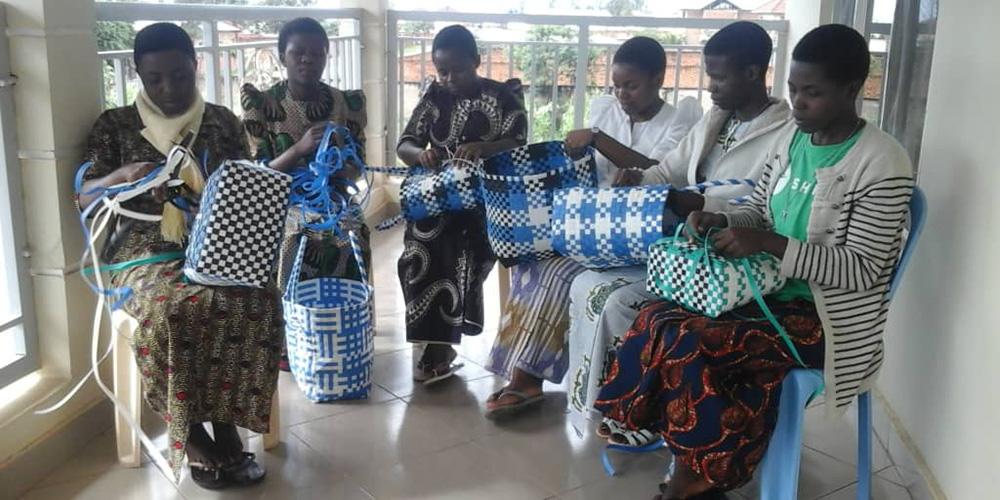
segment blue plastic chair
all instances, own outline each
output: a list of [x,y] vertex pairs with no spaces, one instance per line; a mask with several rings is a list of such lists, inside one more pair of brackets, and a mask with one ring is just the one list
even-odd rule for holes
[[[812,395],[823,389],[823,372],[819,370],[796,369],[791,371],[783,381],[777,425],[765,456],[758,470],[760,477],[760,498],[768,500],[795,500],[797,496],[798,481],[801,457],[801,445],[805,408]],[[858,396],[858,474],[857,499],[869,500],[871,496],[872,460],[872,400],[870,391]],[[910,217],[909,235],[890,285],[889,299],[891,300],[898,287],[923,228],[926,216],[926,198],[918,186],[913,193],[909,207]]]

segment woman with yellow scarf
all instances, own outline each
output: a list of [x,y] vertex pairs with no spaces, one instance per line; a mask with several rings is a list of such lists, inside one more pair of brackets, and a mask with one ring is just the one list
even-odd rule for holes
[[[113,288],[129,287],[133,292],[122,309],[139,323],[132,340],[135,357],[141,372],[144,399],[167,422],[171,465],[178,476],[186,454],[193,480],[206,489],[259,482],[265,474],[251,453],[244,453],[236,427],[267,433],[272,396],[276,387],[282,334],[280,299],[276,288],[210,287],[185,281],[182,272],[187,214],[163,200],[163,192],[145,194],[123,204],[128,210],[163,215],[162,223],[123,219],[104,253],[109,264],[134,263],[111,277]],[[196,59],[192,41],[183,29],[170,23],[156,23],[137,33],[133,54],[143,88],[133,105],[105,111],[96,122],[89,138],[85,160],[94,164],[86,173],[83,192],[140,179],[164,161],[171,147],[184,141],[204,166],[188,161],[179,175],[196,194],[200,192],[207,176],[225,160],[249,158],[241,121],[226,108],[205,103],[196,88]],[[77,201],[85,209],[95,198],[81,195]],[[212,422],[214,438],[209,436],[204,424]]]

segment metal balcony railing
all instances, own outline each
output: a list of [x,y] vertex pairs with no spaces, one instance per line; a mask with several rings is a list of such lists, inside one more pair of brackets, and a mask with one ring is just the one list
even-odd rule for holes
[[[224,29],[225,24],[252,21],[283,21],[305,16],[323,20],[336,20],[340,34],[332,37],[325,77],[327,83],[341,89],[361,89],[361,10],[287,7],[256,7],[168,4],[100,3],[96,5],[96,21],[122,21],[131,23],[164,21],[185,22],[200,29],[200,39],[195,40],[199,61],[199,84],[206,101],[226,106],[240,114],[239,89],[247,81],[263,89],[284,78],[284,69],[278,57],[276,34],[256,34],[257,40],[244,42],[225,39],[239,38],[240,34]],[[131,50],[98,52],[104,66],[101,102],[106,107],[125,105],[132,101],[140,85],[135,71]]]

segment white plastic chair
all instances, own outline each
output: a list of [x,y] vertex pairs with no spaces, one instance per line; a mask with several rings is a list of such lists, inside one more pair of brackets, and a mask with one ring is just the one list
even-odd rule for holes
[[[138,326],[138,321],[121,310],[116,310],[111,315],[112,325],[119,331],[113,353],[113,370],[114,392],[135,422],[141,422],[142,394],[140,373],[128,340]],[[118,460],[123,467],[136,468],[141,465],[141,447],[138,435],[129,425],[124,416],[116,411],[115,426]],[[275,448],[280,443],[280,409],[278,392],[276,387],[273,397],[270,415],[270,432],[263,436],[265,451]]]

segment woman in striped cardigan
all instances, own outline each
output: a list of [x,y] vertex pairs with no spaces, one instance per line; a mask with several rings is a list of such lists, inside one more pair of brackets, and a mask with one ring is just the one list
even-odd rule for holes
[[782,260],[781,272],[789,279],[785,288],[765,298],[768,306],[788,334],[794,348],[789,348],[755,303],[713,318],[705,317],[667,301],[647,306],[632,326],[596,405],[606,416],[624,422],[631,429],[657,428],[675,456],[675,472],[656,499],[710,498],[714,493],[735,488],[747,483],[764,454],[776,423],[782,378],[801,361],[808,367],[825,369],[828,409],[841,412],[859,392],[869,387],[883,360],[882,332],[886,321],[889,283],[900,250],[904,220],[913,185],[912,168],[904,150],[890,137],[858,117],[855,104],[868,72],[870,56],[863,36],[843,25],[825,25],[809,33],[796,45],[788,82],[795,120],[781,136],[749,203],[727,214],[695,212],[688,219],[689,230],[710,237],[718,252],[734,259],[765,251]]

